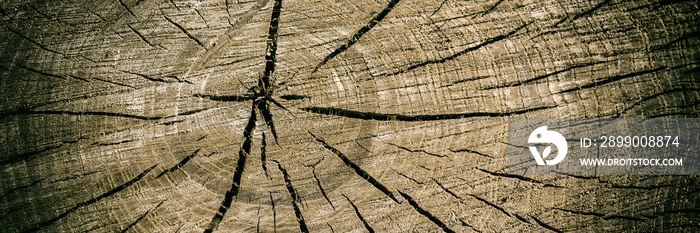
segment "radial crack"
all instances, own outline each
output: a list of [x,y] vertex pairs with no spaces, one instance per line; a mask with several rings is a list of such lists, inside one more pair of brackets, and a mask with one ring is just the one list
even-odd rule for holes
[[266,135],[263,131],[262,135],[261,148],[261,165],[263,170],[266,177],[271,180],[271,178],[268,171],[267,165],[266,146],[267,148]]
[[455,153],[466,152],[479,155],[484,157],[488,157],[489,158],[494,159],[494,157],[484,153],[477,151],[465,148],[461,149],[455,149],[457,150],[450,149],[451,152]]
[[313,107],[301,108],[300,110],[319,114],[332,115],[367,120],[394,121],[428,121],[443,120],[458,119],[476,117],[500,117],[516,115],[547,109],[555,108],[557,106],[541,106],[543,107],[528,108],[500,113],[492,112],[477,112],[463,113],[447,114],[425,115],[413,115],[391,114],[368,112],[364,112],[328,107],[330,108],[320,107]]
[[[357,31],[350,39],[350,40],[343,45],[332,52],[323,59],[314,69],[311,73],[315,73],[318,69],[324,65],[330,60],[336,56],[344,52],[358,41],[364,34],[368,32],[377,24],[381,21],[389,14],[396,4],[398,4],[400,0],[391,0],[387,6],[378,14],[364,26]],[[439,6],[442,7],[442,5]]]
[[265,57],[265,70],[262,79],[259,80],[259,84],[263,89],[267,89],[271,87],[270,78],[274,72],[275,68],[277,47],[278,32],[281,10],[282,4],[282,0],[275,0],[270,21],[269,32],[266,44],[267,44],[266,52]]
[[538,219],[533,216],[530,216],[536,223],[545,228],[552,231],[557,232],[564,232],[547,224]]
[[[466,194],[478,200],[483,203],[496,209],[508,216],[511,217],[513,216],[509,213],[503,208],[484,199],[480,197],[473,194]],[[460,203],[464,204],[464,199],[459,196],[444,186],[434,178],[431,178],[440,188],[452,196],[460,201]]]
[[153,47],[155,47],[150,41],[146,39],[144,35],[143,35],[138,31],[135,29],[129,24],[127,24],[128,28],[130,28],[139,38],[150,46]]
[[408,201],[408,202],[417,212],[426,217],[432,222],[442,229],[445,232],[449,233],[453,233],[455,232],[451,229],[439,219],[433,215],[428,211],[420,207],[416,201],[410,196],[400,191],[398,191],[402,197]]
[[368,182],[387,196],[393,200],[397,203],[400,203],[391,191],[373,177],[359,166],[353,162],[348,158],[341,152],[327,143],[326,141],[318,137],[309,131],[309,134],[318,142],[322,143],[325,148],[332,152],[345,163],[345,165],[349,167],[359,176]]
[[625,74],[624,75],[610,76],[599,80],[595,80],[591,83],[587,84],[577,87],[566,89],[552,94],[561,94],[580,90],[610,83],[633,77],[640,76],[653,73],[667,69],[666,65],[656,68],[642,71]]
[[213,101],[232,102],[241,102],[249,100],[252,100],[253,98],[249,96],[241,96],[233,95],[219,96],[213,95],[199,94],[195,94],[194,97],[205,98]]
[[40,223],[39,225],[22,232],[38,232],[41,228],[49,226],[65,217],[70,214],[74,212],[82,207],[90,205],[95,203],[105,198],[124,190],[133,185],[145,177],[151,170],[155,168],[159,164],[156,164],[149,168],[144,171],[131,180],[121,185],[116,187],[111,190],[96,197],[81,203],[75,205],[71,208],[59,215],[47,221]]
[[443,158],[448,156],[445,155],[443,155],[427,152],[426,150],[422,149],[412,149],[405,147],[392,143],[386,143],[392,145],[398,148],[412,153],[416,153],[417,152],[426,154],[431,156]]
[[206,50],[206,46],[204,44],[191,34],[183,27],[177,23],[172,20],[163,13],[163,17],[170,23],[177,27],[179,29],[189,38],[195,42],[200,46]]
[[192,158],[196,156],[197,154],[202,148],[200,148],[196,150],[190,155],[184,158],[177,164],[169,169],[165,170],[155,177],[156,179],[168,173],[171,173],[177,170],[183,166],[192,159]]
[[126,232],[133,227],[139,222],[145,218],[149,213],[158,209],[166,200],[163,200],[157,205],[153,208],[148,210],[142,215],[129,225],[120,232],[124,233]]
[[465,49],[452,55],[436,60],[431,60],[412,65],[407,68],[391,73],[383,74],[379,76],[391,76],[400,74],[408,72],[415,69],[423,67],[430,64],[438,64],[453,60],[458,57],[466,54],[470,52],[475,51],[483,47],[497,42],[510,37],[522,29],[533,23],[531,22],[521,26],[506,34],[501,35],[491,38],[490,38],[483,42],[474,46]]
[[605,62],[590,62],[592,63],[587,63],[570,66],[566,68],[549,73],[534,77],[530,79],[525,80],[513,83],[483,88],[482,90],[489,90],[508,87],[513,87],[520,86],[532,83],[541,80],[546,79],[552,76],[553,76],[570,71],[574,69],[586,67],[604,63],[607,63]]
[[134,13],[123,1],[124,0],[119,0],[119,2],[127,11],[128,12],[138,20],[138,18]]
[[365,219],[361,214],[359,210],[355,204],[344,194],[342,195],[346,198],[353,208],[357,217],[361,220],[365,228],[368,232],[372,233],[376,232],[374,230]]
[[224,199],[217,212],[208,225],[206,230],[203,232],[211,232],[218,227],[224,216],[230,207],[234,197],[239,193],[243,170],[244,172],[246,158],[250,154],[252,146],[253,131],[255,127],[256,120],[255,105],[253,105],[249,119],[243,133],[244,137],[244,141],[239,151],[239,158],[237,162],[237,166],[234,172],[232,184],[230,190],[226,192]]
[[284,179],[286,184],[287,191],[288,191],[292,199],[292,204],[299,226],[300,231],[308,233],[309,231],[306,224],[300,208],[298,204],[300,201],[298,194],[294,188],[291,181],[290,177],[286,169],[277,161],[272,160],[278,165],[278,167],[283,174]]

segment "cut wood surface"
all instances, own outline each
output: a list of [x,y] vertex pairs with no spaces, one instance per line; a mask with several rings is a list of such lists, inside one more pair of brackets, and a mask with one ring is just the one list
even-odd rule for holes
[[697,231],[700,225],[700,179],[696,176],[519,176],[507,174],[506,142],[509,118],[639,118],[700,116],[700,46],[698,28],[700,7],[696,1],[599,0],[585,1],[512,0],[462,1],[387,0],[317,1],[289,0],[228,1],[224,0],[6,1],[0,2],[0,232],[89,232],[361,232],[646,231]]

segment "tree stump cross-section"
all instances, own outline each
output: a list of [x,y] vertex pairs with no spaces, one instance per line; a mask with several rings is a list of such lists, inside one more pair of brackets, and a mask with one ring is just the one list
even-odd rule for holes
[[508,118],[617,118],[698,117],[700,50],[698,37],[699,5],[695,1],[613,0],[585,1],[527,1],[385,0],[381,1],[213,0],[50,1],[0,2],[0,220],[1,232],[414,232],[593,231],[696,231],[700,227],[698,178],[694,176],[519,176],[506,173]]

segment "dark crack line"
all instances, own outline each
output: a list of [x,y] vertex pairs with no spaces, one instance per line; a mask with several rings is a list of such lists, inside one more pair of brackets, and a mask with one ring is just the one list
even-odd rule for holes
[[279,144],[278,137],[276,131],[274,124],[274,123],[268,102],[263,100],[256,104],[257,108],[263,117],[266,124],[269,127],[275,141],[279,146]]
[[421,182],[400,172],[394,169],[391,170],[393,170],[399,175],[414,182],[415,183],[422,185],[425,183],[423,182]]
[[334,204],[332,202],[329,198],[323,187],[319,178],[318,177],[316,172],[315,171],[315,167],[313,167],[312,173],[316,182],[319,187],[319,189],[324,197],[334,210],[335,210]]
[[[512,217],[512,215],[503,208],[497,205],[486,200],[485,199],[473,194],[467,194],[467,195],[472,197],[485,204],[492,207],[510,217]],[[463,198],[459,196],[455,193],[446,187],[434,178],[431,178],[441,189],[455,198],[459,200],[459,202],[466,205]]]
[[494,157],[487,154],[485,154],[481,152],[465,148],[461,149],[458,149],[454,150],[450,149],[451,152],[456,153],[465,152],[478,155],[489,158],[494,159],[495,159]]
[[233,202],[233,198],[237,195],[239,191],[246,160],[251,151],[252,145],[253,132],[256,124],[256,120],[255,105],[253,105],[249,119],[243,133],[244,141],[239,151],[239,158],[237,162],[237,166],[234,172],[232,185],[229,191],[227,191],[222,202],[217,212],[208,225],[204,233],[210,233],[219,226],[220,223]]
[[485,11],[481,14],[482,17],[486,15],[491,12],[501,4],[504,0],[498,0],[494,5]]
[[447,1],[448,0],[443,0],[441,4],[439,5],[437,9],[432,12],[428,17],[429,18],[430,18],[436,14],[436,13],[440,11],[443,6],[444,6]]
[[177,82],[179,83],[183,83],[194,84],[186,80],[181,80],[175,77],[169,77],[176,80],[167,80],[163,78],[155,78],[148,75],[138,73],[122,70],[120,70],[121,72],[137,76],[145,79],[150,81],[168,83],[173,83]]
[[365,219],[360,212],[358,208],[349,198],[349,197],[344,194],[343,195],[351,205],[353,208],[357,217],[361,220],[365,228],[369,233],[372,233],[376,232],[374,230]]
[[650,74],[667,69],[666,65],[652,69],[636,72],[621,75],[605,77],[605,78],[599,80],[595,80],[591,83],[587,84],[577,87],[566,89],[552,94],[562,94],[599,86],[611,83],[625,79],[643,75]]
[[155,47],[149,40],[145,38],[145,36],[140,33],[140,32],[135,29],[129,24],[127,23],[128,28],[130,28],[139,38],[150,46],[153,47]]
[[142,215],[129,225],[120,232],[124,233],[126,232],[133,227],[139,222],[145,218],[149,213],[158,209],[166,200],[163,200],[157,205],[153,208],[148,210]]
[[93,77],[92,79],[108,83],[121,86],[128,87],[134,89],[136,89],[136,87],[129,85],[116,82],[111,81],[109,80]]
[[264,132],[262,133],[261,150],[261,165],[265,175],[269,180],[273,180],[272,179],[269,174],[267,166],[267,160],[266,149],[267,147],[266,136]]
[[213,101],[232,102],[242,102],[253,99],[253,97],[249,96],[226,95],[224,96],[208,95],[204,94],[195,94],[194,97],[205,98]]
[[6,27],[7,30],[19,36],[33,44],[38,47],[46,51],[60,55],[66,58],[68,58],[67,54],[51,49],[35,41],[27,36],[9,27]]
[[574,214],[599,217],[604,220],[616,219],[620,219],[634,221],[644,221],[644,219],[630,216],[616,215],[608,215],[600,213],[582,211],[572,210],[560,208],[553,208],[553,209]]
[[67,80],[67,78],[60,75],[58,75],[42,71],[31,68],[18,63],[12,63],[16,66],[29,71],[45,76]]
[[197,154],[202,148],[198,148],[200,149],[195,150],[191,155],[187,156],[180,161],[179,163],[172,167],[166,170],[165,170],[155,177],[156,179],[166,174],[171,173],[179,169],[189,162],[192,158],[196,156]]
[[422,149],[412,149],[405,147],[392,143],[386,143],[393,146],[394,146],[398,148],[409,152],[414,153],[418,152],[419,153],[423,153],[431,156],[443,158],[447,157],[449,156],[443,155],[427,152],[426,150]]
[[138,20],[138,18],[134,13],[123,1],[124,0],[119,0],[119,2],[127,11],[128,12]]
[[492,112],[477,112],[465,113],[447,114],[425,115],[413,115],[391,114],[368,112],[363,112],[330,107],[331,108],[317,107],[313,107],[301,108],[300,110],[319,114],[332,115],[367,120],[394,121],[428,121],[445,120],[478,117],[500,117],[516,115],[554,108],[557,106],[541,106],[543,107],[528,108],[519,110],[500,113]]
[[324,65],[330,60],[340,54],[344,52],[357,42],[361,38],[362,38],[364,34],[368,32],[388,15],[395,6],[401,0],[391,0],[387,6],[378,14],[364,26],[357,31],[350,39],[348,42],[335,50],[324,58],[314,69],[311,73],[315,73],[318,69]]
[[98,142],[93,143],[93,145],[102,146],[111,146],[118,145],[135,141],[135,139],[126,139],[128,140],[116,141],[118,142],[102,143],[96,143]]
[[296,219],[298,222],[300,231],[303,232],[308,233],[309,231],[306,224],[299,205],[300,201],[297,191],[294,188],[292,184],[291,179],[286,169],[277,161],[272,160],[278,165],[278,167],[283,174],[286,185],[287,190],[290,195],[292,199],[292,205],[295,213]]
[[533,216],[530,216],[537,224],[549,230],[556,232],[564,232],[560,230],[549,225],[545,223]]
[[325,154],[320,160],[313,164],[309,165],[303,165],[306,167],[311,167],[312,169],[312,173],[315,179],[320,191],[324,197],[334,210],[335,210],[334,204],[332,203],[324,189],[318,176],[315,170],[318,165],[325,159]]
[[662,66],[652,69],[635,72],[622,75],[611,76],[603,78],[604,79],[595,80],[591,83],[585,85],[564,90],[559,92],[554,93],[552,94],[557,94],[571,92],[585,89],[620,81],[624,79],[631,78],[648,74],[650,74],[664,70],[668,72],[668,71],[672,71],[684,68],[690,66],[697,65],[697,62],[693,62],[691,63],[683,64],[671,67],[666,66]]
[[480,168],[476,168],[476,169],[494,176],[509,178],[513,178],[524,181],[532,183],[543,184],[543,182],[523,176],[519,175],[515,175],[511,174],[501,173],[485,170]]
[[479,230],[473,226],[469,224],[463,220],[461,219],[457,219],[461,222],[462,226],[466,226],[468,227],[474,231],[478,233],[479,233],[483,232]]
[[586,11],[576,15],[572,18],[572,21],[586,16],[590,15],[595,11],[601,8],[605,5],[611,2],[611,0],[605,0],[597,4],[592,8]]
[[61,20],[59,17],[54,16],[50,16],[43,12],[37,9],[34,5],[30,4],[28,4],[30,8],[36,12],[44,18],[48,20],[57,22],[63,24],[73,27],[75,27],[75,25],[71,24]]
[[282,5],[282,0],[276,0],[274,3],[270,23],[268,37],[266,43],[267,44],[265,58],[265,68],[263,76],[259,81],[259,85],[265,90],[271,87],[270,79],[273,74],[275,70],[277,46],[278,32],[281,11]]
[[276,223],[276,212],[275,203],[272,197],[272,193],[270,192],[269,191],[270,203],[271,201],[271,206],[273,213],[273,225],[274,231],[275,233],[277,232]]
[[453,82],[449,84],[443,85],[437,88],[441,88],[450,87],[459,84],[472,81],[480,80],[490,78],[493,76],[478,76],[478,77],[467,79],[460,80]]
[[508,87],[515,87],[524,85],[539,81],[556,75],[570,71],[574,69],[587,67],[599,64],[605,63],[607,62],[590,62],[592,63],[587,63],[570,66],[566,68],[549,73],[518,82],[502,85],[494,86],[481,89],[484,90],[489,90]]
[[438,64],[447,62],[453,60],[458,57],[479,49],[502,40],[508,38],[516,33],[522,29],[530,25],[533,22],[531,22],[521,26],[506,34],[487,39],[487,40],[477,45],[465,49],[452,55],[443,58],[438,60],[431,60],[412,65],[407,68],[392,73],[388,73],[379,75],[380,76],[391,76],[406,73],[412,70],[426,66],[432,64]]
[[173,0],[169,0],[170,3],[179,11],[181,11],[179,7],[177,5]]
[[332,152],[345,163],[345,165],[352,169],[356,174],[368,182],[380,191],[397,203],[400,203],[391,191],[385,186],[378,181],[368,173],[359,166],[353,162],[348,158],[340,151],[330,145],[324,140],[318,137],[309,131],[309,134],[313,137],[315,141],[322,143],[325,148]]
[[28,160],[39,154],[44,153],[44,152],[58,148],[62,146],[62,144],[58,144],[60,145],[46,147],[40,150],[29,152],[23,153],[18,155],[12,156],[8,159],[7,159],[0,161],[0,166],[4,166],[6,165]]
[[426,217],[432,222],[442,229],[445,232],[449,233],[453,233],[455,232],[451,229],[439,219],[433,215],[428,211],[420,207],[416,201],[410,196],[400,191],[398,191],[402,197],[408,201],[409,205],[411,205],[417,212]]
[[23,231],[24,232],[38,232],[41,228],[49,226],[65,217],[70,214],[74,212],[82,207],[90,205],[119,192],[124,190],[133,185],[145,177],[151,170],[155,168],[159,164],[156,164],[149,168],[144,171],[131,180],[113,189],[94,198],[78,204],[69,209],[61,214],[47,221],[41,223],[37,226]]
[[183,27],[177,23],[172,20],[168,17],[162,12],[161,12],[164,18],[170,23],[179,29],[189,38],[195,42],[200,46],[206,50],[207,50],[206,46],[204,44],[191,34]]
[[16,191],[31,187],[45,180],[46,180],[46,178],[42,178],[34,181],[32,183],[25,185],[18,186],[13,188],[7,192],[1,195],[0,196],[0,200],[2,200],[2,199]]
[[667,90],[648,96],[641,99],[637,102],[631,105],[620,112],[615,116],[615,118],[619,117],[623,114],[627,113],[630,110],[642,104],[642,103],[658,97],[664,95],[680,92],[680,93],[691,92],[695,92],[700,91],[700,88],[679,87],[681,88],[678,88]]
[[285,100],[298,100],[307,99],[311,99],[311,97],[303,95],[298,95],[292,94],[288,95],[283,95],[279,97]]
[[206,20],[203,16],[198,9],[195,8],[194,10],[200,17],[203,21],[207,27],[208,29],[209,27],[209,26]]
[[72,115],[81,116],[85,115],[90,116],[102,116],[121,117],[142,120],[157,120],[167,118],[163,117],[152,116],[154,117],[136,115],[120,113],[104,112],[89,111],[79,112],[69,111],[47,110],[38,111],[32,110],[22,109],[11,113],[0,115],[0,119],[10,116],[19,115]]
[[260,214],[261,206],[259,200],[258,203],[258,209],[256,215],[258,216],[256,226],[256,232],[260,233],[260,228],[261,218],[262,216]]

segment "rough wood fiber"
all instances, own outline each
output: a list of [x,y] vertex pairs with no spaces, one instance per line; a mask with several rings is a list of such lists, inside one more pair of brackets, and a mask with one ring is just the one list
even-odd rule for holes
[[438,0],[343,1],[121,0],[117,1],[1,1],[0,10],[0,225],[3,232],[65,231],[132,232],[294,232],[356,232],[443,231],[447,232],[676,230],[695,231],[700,227],[699,187],[697,176],[604,176],[600,177],[548,176],[521,177],[505,175],[507,118],[514,117],[699,117],[699,8],[696,1],[616,0],[584,1],[511,0],[479,1]]

